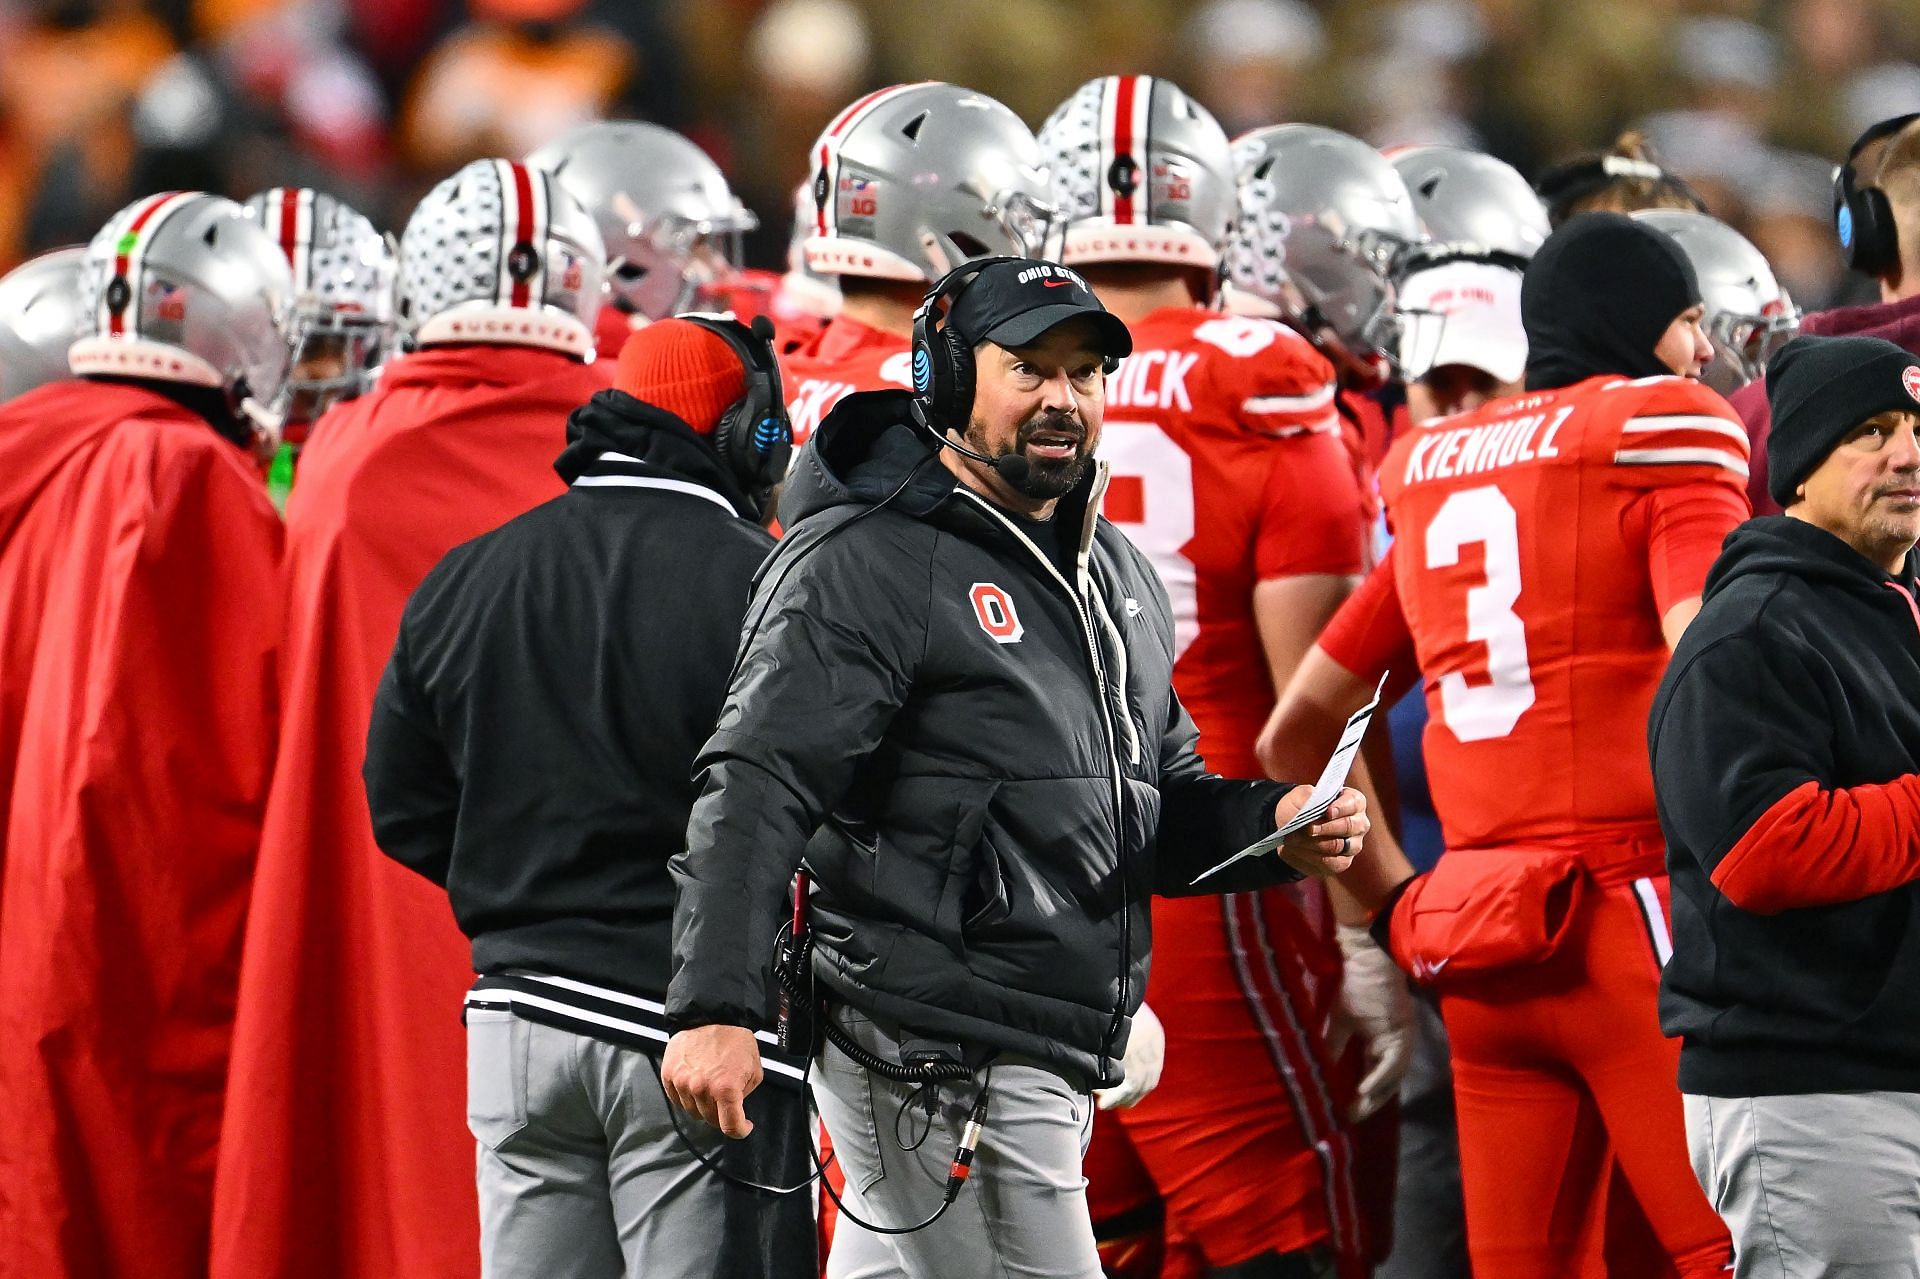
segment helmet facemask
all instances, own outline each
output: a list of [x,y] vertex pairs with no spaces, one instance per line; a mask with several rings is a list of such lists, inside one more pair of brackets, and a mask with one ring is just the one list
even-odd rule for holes
[[629,224],[628,252],[609,258],[606,286],[611,305],[622,312],[656,320],[690,310],[711,309],[721,290],[743,269],[745,234],[756,228],[759,220],[743,207],[728,217],[696,220],[668,213],[647,225]]
[[1725,396],[1760,377],[1774,354],[1799,332],[1800,314],[1790,303],[1782,303],[1772,315],[1756,315],[1714,311],[1703,324],[1715,356],[1701,375],[1702,381]]
[[286,421],[288,426],[309,426],[336,402],[358,397],[371,389],[389,352],[388,328],[371,317],[331,311],[324,314],[303,314],[295,333]]

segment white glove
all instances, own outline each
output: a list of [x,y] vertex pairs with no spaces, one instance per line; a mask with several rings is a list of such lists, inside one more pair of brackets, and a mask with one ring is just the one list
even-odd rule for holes
[[1159,1082],[1164,1065],[1166,1042],[1164,1026],[1144,1001],[1132,1019],[1128,1045],[1123,1058],[1125,1077],[1119,1086],[1095,1091],[1097,1106],[1103,1110],[1133,1107],[1145,1098]]
[[1365,926],[1339,924],[1336,938],[1344,959],[1341,997],[1328,1038],[1331,1055],[1339,1057],[1354,1033],[1363,1036],[1368,1071],[1360,1083],[1348,1118],[1357,1123],[1371,1116],[1395,1096],[1409,1066],[1414,1044],[1414,1006],[1405,975],[1386,952],[1376,945]]

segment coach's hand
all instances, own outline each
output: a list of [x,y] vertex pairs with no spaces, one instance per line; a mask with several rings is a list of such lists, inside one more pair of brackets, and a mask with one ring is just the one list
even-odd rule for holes
[[762,1071],[756,1038],[750,1030],[739,1026],[711,1024],[677,1032],[669,1041],[661,1063],[661,1083],[670,1103],[719,1128],[729,1138],[744,1138],[754,1129],[744,1112],[744,1101],[762,1081]]
[[[1278,855],[1296,870],[1310,877],[1328,877],[1346,871],[1361,848],[1364,837],[1370,828],[1365,798],[1359,791],[1349,787],[1344,789],[1319,821],[1287,837],[1278,848]],[[1290,790],[1275,808],[1275,829],[1283,826],[1303,809],[1312,792],[1308,785],[1299,785]]]

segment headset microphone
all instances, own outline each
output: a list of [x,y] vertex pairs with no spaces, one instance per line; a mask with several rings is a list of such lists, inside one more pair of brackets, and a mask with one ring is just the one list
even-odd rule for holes
[[973,448],[955,439],[951,435],[936,428],[928,419],[920,402],[916,400],[910,409],[918,422],[931,435],[938,444],[990,467],[1009,485],[1019,488],[1031,474],[1031,463],[1022,455],[1010,452],[996,458]]

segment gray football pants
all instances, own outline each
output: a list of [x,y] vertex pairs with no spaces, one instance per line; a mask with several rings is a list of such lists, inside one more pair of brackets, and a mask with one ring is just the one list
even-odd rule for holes
[[1920,1279],[1920,1093],[1867,1092],[1723,1098],[1688,1095],[1683,1097],[1689,1147],[1696,1176],[1735,1240],[1735,1279]]
[[[1024,1059],[1003,1057],[992,1067],[988,1115],[969,1179],[951,1208],[932,1227],[905,1235],[878,1235],[839,1217],[827,1270],[828,1279],[1101,1279],[1081,1164],[1091,1133],[1093,1099],[1052,1072]],[[880,1226],[918,1223],[939,1207],[954,1152],[986,1071],[977,1072],[972,1083],[942,1085],[931,1122],[913,1086],[871,1075],[828,1042],[811,1072],[818,1105],[847,1181],[844,1197],[851,1211]],[[887,1060],[900,1060],[894,1038],[856,1010],[840,1006],[830,1014],[857,1043]]]
[[[483,1279],[705,1279],[714,1274],[715,1234],[724,1217],[723,1184],[703,1168],[674,1129],[654,1070],[646,1054],[519,1018],[509,1011],[467,1009],[469,1126],[476,1139]],[[718,1130],[688,1117],[680,1126],[710,1156],[724,1140]]]

